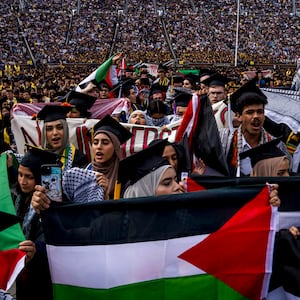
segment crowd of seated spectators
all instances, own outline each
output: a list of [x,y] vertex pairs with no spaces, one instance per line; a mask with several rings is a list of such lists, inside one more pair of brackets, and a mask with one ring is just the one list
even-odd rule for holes
[[[179,61],[211,63],[233,63],[235,58],[237,9],[236,0],[215,1],[188,1],[162,0],[154,1],[138,0],[116,1],[59,0],[41,1],[36,0],[15,2],[11,0],[0,3],[2,16],[1,23],[0,61],[16,61],[24,63],[32,58],[26,48],[24,38],[26,38],[34,58],[43,63],[59,62],[70,63],[78,62],[89,63],[100,63],[112,52],[122,51],[127,53],[127,60],[137,62],[137,61],[152,62],[167,61],[174,58],[166,38],[166,33],[169,38],[172,49]],[[295,63],[300,49],[298,35],[300,27],[300,17],[293,13],[292,0],[283,0],[263,1],[251,0],[240,2],[240,9],[238,58],[241,63],[252,61],[263,63]]]

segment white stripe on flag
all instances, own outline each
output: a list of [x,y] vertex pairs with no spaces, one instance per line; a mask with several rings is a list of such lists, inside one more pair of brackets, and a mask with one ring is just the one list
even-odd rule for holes
[[300,300],[300,298],[296,296],[286,292],[282,287],[281,287],[274,290],[268,294],[267,300]]
[[283,229],[287,229],[292,226],[300,227],[300,211],[296,211],[280,212],[279,210],[278,226],[278,230]]
[[207,235],[201,235],[167,240],[124,244],[116,245],[78,246],[66,246],[62,247],[58,246],[47,245],[47,251],[52,279],[53,283],[65,284],[69,285],[93,288],[108,288],[156,279],[204,274],[203,271],[187,262],[178,258],[180,254],[197,244],[207,237]]

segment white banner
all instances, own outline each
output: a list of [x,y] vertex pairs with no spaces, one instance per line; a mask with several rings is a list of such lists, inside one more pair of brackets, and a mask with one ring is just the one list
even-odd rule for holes
[[[175,141],[176,134],[180,124],[180,120],[171,124],[167,125],[167,130],[163,130],[159,127],[142,126],[120,123],[132,132],[133,137],[124,144],[122,145],[123,157],[137,152],[147,147],[150,142],[155,139],[164,139],[166,138],[171,142]],[[39,134],[42,130],[43,122],[31,120],[31,117],[25,116],[17,116],[12,119],[12,130],[14,134],[18,151],[18,153],[24,153],[24,147],[25,143],[40,146]],[[70,135],[70,142],[74,144],[79,149],[90,157],[90,144],[89,139],[86,133],[91,127],[99,121],[98,119],[90,119],[83,123],[85,119],[79,118],[69,118],[67,119]]]

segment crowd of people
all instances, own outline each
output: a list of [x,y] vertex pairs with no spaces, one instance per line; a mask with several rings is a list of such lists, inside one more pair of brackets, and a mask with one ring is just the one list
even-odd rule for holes
[[[147,125],[148,121],[165,121],[170,122],[181,121],[184,125],[190,117],[188,110],[192,105],[200,105],[205,112],[204,119],[208,120],[210,135],[219,125],[220,137],[224,151],[224,161],[219,160],[215,165],[204,153],[200,154],[196,146],[204,142],[200,140],[201,132],[193,133],[199,138],[191,149],[198,160],[192,160],[183,144],[179,140],[171,143],[164,140],[154,140],[143,150],[124,158],[121,153],[121,145],[131,138],[132,134],[120,122],[121,115],[107,115],[90,128],[89,135],[92,155],[90,160],[70,143],[67,116],[80,117],[86,119],[90,117],[88,111],[96,101],[101,101],[100,91],[104,89],[106,99],[112,87],[106,82],[98,83],[92,80],[78,92],[71,90],[60,100],[67,103],[45,104],[36,117],[44,121],[41,131],[41,148],[30,146],[23,157],[13,146],[13,140],[3,134],[1,155],[8,155],[8,166],[14,204],[27,240],[19,245],[27,254],[27,268],[17,279],[17,299],[40,299],[42,289],[43,299],[52,299],[51,282],[39,219],[40,212],[49,208],[52,201],[41,178],[41,164],[57,163],[62,167],[64,201],[87,202],[123,198],[136,198],[188,192],[186,181],[189,175],[248,176],[289,176],[291,170],[292,154],[286,149],[287,135],[277,140],[263,128],[265,118],[264,111],[267,100],[258,86],[259,78],[255,77],[247,82],[241,82],[239,87],[233,91],[231,99],[232,104],[231,108],[236,122],[232,131],[226,125],[215,122],[209,116],[214,118],[215,105],[222,102],[228,109],[228,104],[226,95],[230,80],[221,74],[207,72],[196,78],[189,74],[185,76],[178,74],[168,77],[166,67],[161,64],[158,68],[158,75],[151,83],[148,77],[142,78],[143,70],[137,79],[133,74],[133,69],[127,68],[122,80],[127,83],[122,87],[122,96],[128,101],[130,109],[125,113],[126,121],[139,126]],[[12,91],[4,88],[2,96],[2,107],[9,107],[16,99],[8,94]],[[270,204],[279,206],[278,185],[273,185],[270,190]],[[116,68],[123,56],[119,55],[114,58],[112,68]],[[271,126],[272,134],[280,136],[283,131]],[[20,160],[17,170],[12,161],[14,156]],[[142,101],[138,102],[140,93],[146,94]],[[267,162],[279,157],[278,164]],[[157,122],[155,126],[165,126],[164,122]],[[264,161],[263,166],[256,165],[257,161]],[[43,288],[35,292],[36,285]],[[256,157],[255,166],[253,162],[252,157]],[[262,156],[257,160],[257,152]],[[289,163],[280,164],[281,160]],[[226,118],[230,115],[227,109]],[[250,150],[257,150],[254,154]]]
[[[137,198],[189,192],[186,181],[188,176],[262,176],[266,177],[298,175],[300,171],[299,146],[300,136],[283,124],[276,124],[264,115],[268,100],[260,88],[271,86],[291,89],[292,72],[277,74],[278,78],[264,78],[257,68],[252,79],[242,68],[201,70],[196,74],[185,74],[161,64],[173,58],[169,45],[179,60],[192,62],[233,63],[236,19],[236,1],[185,1],[129,1],[115,3],[107,0],[95,3],[90,1],[58,1],[37,2],[1,3],[2,16],[0,29],[4,38],[0,41],[1,79],[1,120],[0,137],[1,155],[6,155],[9,179],[13,202],[27,240],[19,245],[27,254],[26,267],[17,280],[17,299],[52,299],[51,282],[39,214],[52,205],[41,177],[41,165],[55,163],[61,167],[63,180],[62,187],[63,201],[89,202],[126,198]],[[299,51],[297,36],[300,20],[292,13],[291,1],[264,3],[253,0],[241,4],[239,60],[244,63],[254,61],[262,63],[283,62],[295,62]],[[67,118],[81,118],[85,121],[91,117],[90,111],[96,101],[101,104],[101,100],[119,97],[126,101],[128,109],[114,114],[108,114],[92,126],[87,134],[91,145],[91,157],[86,156],[70,142]],[[11,126],[13,107],[21,103],[44,105],[35,118],[44,122],[40,133],[41,143],[38,148],[29,145],[25,155],[20,155]],[[176,122],[180,124],[175,141],[154,140],[144,149],[128,157],[122,157],[121,148],[132,136],[123,123],[139,126],[153,126],[168,130],[166,126]],[[94,68],[94,63],[103,62],[110,51],[112,45],[123,53],[113,58],[111,69],[117,73],[114,86],[104,80],[100,82],[93,80],[78,89],[78,85]],[[146,64],[135,69],[132,65],[122,69],[121,60],[125,53],[127,62],[152,62],[158,65],[156,76],[149,74]],[[270,188],[269,203],[279,207],[278,186],[273,184]],[[31,59],[27,45],[38,63],[38,67],[22,68],[20,64]],[[184,143],[184,133],[188,133],[188,142]],[[52,62],[58,63],[56,67],[50,67]],[[257,160],[257,152],[262,154]],[[78,62],[87,64],[79,66]]]
[[[167,61],[175,58],[180,61],[193,63],[197,62],[210,63],[235,63],[237,4],[234,0],[221,1],[180,1],[156,1],[152,2],[131,0],[122,2],[106,1],[97,2],[85,1],[73,1],[61,2],[53,0],[42,4],[38,1],[21,1],[19,6],[13,0],[1,4],[2,17],[1,24],[2,37],[0,61],[6,62],[26,63],[32,59],[24,42],[25,37],[34,58],[43,64],[52,62],[79,63],[98,63],[104,60],[112,50],[116,52],[121,49],[128,54],[128,60],[132,62],[144,61],[149,62]],[[292,1],[275,1],[263,3],[254,0],[240,3],[238,58],[240,65],[252,61],[259,63],[294,63],[299,55],[299,43],[297,36],[299,29],[299,18],[295,12]]]

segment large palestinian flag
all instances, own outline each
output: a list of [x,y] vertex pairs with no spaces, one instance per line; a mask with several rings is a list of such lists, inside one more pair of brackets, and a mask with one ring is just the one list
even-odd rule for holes
[[25,252],[18,250],[18,244],[25,239],[18,221],[18,219],[15,215],[15,211],[11,197],[8,181],[7,166],[7,157],[5,153],[0,156],[0,184],[1,188],[0,199],[0,289],[8,290],[17,276],[24,266]]
[[278,220],[277,229],[279,230],[276,235],[276,240],[274,248],[274,256],[273,269],[269,289],[268,300],[300,300],[300,239],[294,239],[287,229],[291,226],[296,226],[300,228],[300,191],[299,187],[300,181],[300,177],[296,176],[290,177],[270,177],[266,178],[262,177],[252,178],[233,178],[227,177],[219,178],[206,176],[194,176],[188,180],[188,189],[192,191],[215,188],[216,187],[229,186],[250,185],[267,182],[279,184],[279,196],[281,200],[281,205],[278,210]]
[[106,201],[100,203],[57,205],[43,212],[42,217],[47,244],[47,250],[54,289],[55,299],[173,299],[250,299],[257,300],[266,295],[271,269],[272,246],[274,237],[274,209],[269,206],[267,189],[261,185],[248,187],[214,189],[201,192],[126,200]]

